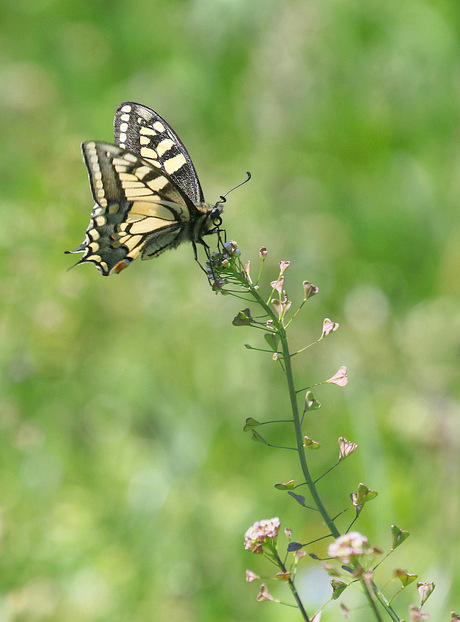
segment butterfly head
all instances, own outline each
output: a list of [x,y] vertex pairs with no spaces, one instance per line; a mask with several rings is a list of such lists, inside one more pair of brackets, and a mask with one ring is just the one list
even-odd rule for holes
[[220,232],[223,220],[222,219],[223,205],[224,201],[220,200],[214,205],[204,203],[199,206],[200,211],[202,211],[203,215],[197,222],[194,229],[193,239],[202,242],[202,236]]
[[222,223],[222,217],[221,215],[223,211],[223,207],[224,201],[220,200],[211,208],[209,215],[209,220],[211,224],[212,222],[212,227],[217,230],[221,227]]

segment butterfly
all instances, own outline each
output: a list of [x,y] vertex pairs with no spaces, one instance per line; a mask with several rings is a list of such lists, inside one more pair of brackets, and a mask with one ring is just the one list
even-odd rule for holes
[[120,272],[140,255],[142,260],[152,259],[168,249],[176,247],[184,241],[191,241],[197,258],[197,243],[203,244],[209,257],[209,247],[202,237],[221,231],[224,195],[213,205],[206,203],[196,171],[188,152],[180,139],[168,123],[152,108],[133,102],[123,102],[118,106],[114,121],[115,144],[95,141],[84,142],[81,147],[84,160],[87,167],[91,189],[95,203],[83,243],[70,253],[84,253],[76,265],[92,262],[104,277]]

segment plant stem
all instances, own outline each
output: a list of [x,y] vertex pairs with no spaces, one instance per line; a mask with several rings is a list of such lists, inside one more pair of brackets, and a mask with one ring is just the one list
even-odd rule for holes
[[291,357],[285,331],[280,332],[280,338],[285,366],[285,373],[287,381],[291,404],[295,430],[297,449],[302,472],[314,502],[321,514],[332,535],[336,538],[341,535],[326,509],[320,497],[315,484],[309,470],[306,458],[304,446],[297,399],[292,372]]
[[[336,538],[341,535],[327,511],[320,497],[308,467],[303,444],[303,438],[300,418],[297,399],[297,393],[295,389],[291,361],[291,357],[285,328],[269,306],[262,298],[258,292],[251,284],[250,290],[257,303],[261,305],[273,321],[282,346],[283,358],[285,369],[285,374],[287,381],[295,430],[297,450],[302,472],[315,504],[320,512],[332,535]],[[247,280],[243,281],[247,287]]]
[[[285,327],[282,320],[272,310],[259,294],[258,290],[252,283],[248,275],[243,272],[237,275],[237,279],[249,292],[257,303],[261,306],[273,322],[273,327],[280,339],[282,350],[284,366],[284,371],[287,382],[290,399],[296,438],[296,447],[303,475],[313,500],[331,534],[334,538],[338,538],[341,534],[326,509],[320,497],[314,481],[310,473],[306,459],[302,429],[302,422],[300,417],[297,399],[297,393],[294,382],[291,358]],[[378,622],[383,622],[375,601],[377,599],[394,622],[400,622],[399,617],[374,582],[367,584],[364,579],[360,579],[361,583],[370,605]],[[308,621],[308,617],[293,583],[290,579],[289,584],[304,619]]]
[[[305,610],[302,602],[299,596],[296,588],[292,579],[291,580],[290,576],[287,582],[295,599],[299,609],[305,621],[306,622],[310,622],[308,615]],[[280,568],[282,569],[283,573],[287,573],[287,569],[277,553],[276,554],[277,562]]]

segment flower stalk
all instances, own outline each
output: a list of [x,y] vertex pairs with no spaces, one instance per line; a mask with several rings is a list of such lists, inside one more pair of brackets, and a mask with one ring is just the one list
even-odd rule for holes
[[[306,447],[319,446],[306,436],[302,429],[306,412],[320,407],[307,386],[305,409],[300,413],[297,395],[303,390],[296,390],[293,376],[292,357],[310,347],[309,345],[294,353],[290,352],[287,334],[287,329],[309,298],[317,293],[318,289],[306,280],[303,284],[305,296],[299,307],[288,321],[286,315],[292,304],[284,289],[285,272],[289,267],[289,262],[280,262],[278,278],[270,283],[271,290],[267,300],[260,293],[259,282],[267,252],[265,248],[260,250],[261,266],[255,284],[250,277],[250,261],[243,265],[240,259],[240,252],[235,242],[219,242],[218,251],[211,255],[207,263],[207,273],[214,292],[233,295],[247,302],[255,303],[262,311],[262,315],[254,318],[249,308],[240,311],[233,321],[234,326],[250,326],[263,331],[273,359],[281,365],[286,379],[295,434],[295,447],[303,477],[303,483],[308,487],[314,507],[320,514],[329,532],[336,542],[351,535],[342,536],[335,522],[342,512],[331,518],[315,485],[323,476],[313,479],[308,465]],[[378,603],[394,622],[398,622],[400,618],[374,582],[372,569],[367,569],[361,565],[361,556],[377,553],[377,549],[371,547],[361,552],[354,551],[348,560],[347,577],[353,576],[352,582],[359,581],[377,622],[383,622]],[[255,553],[262,553],[281,570],[280,576],[287,582],[304,621],[310,620],[295,586],[293,578],[278,554],[276,544],[277,535],[269,537],[259,535],[257,550],[247,547]],[[352,502],[356,515],[352,525],[358,517],[365,503],[373,499],[378,494],[360,483],[357,493],[352,494]],[[356,444],[339,437],[339,461],[325,473],[330,471],[357,448]],[[314,385],[327,383],[347,386],[347,369],[343,366],[330,378]],[[253,419],[246,421],[245,430],[252,430],[253,437],[269,446],[276,447],[262,438],[253,428],[268,422],[260,423]],[[339,324],[325,318],[321,336],[315,343],[319,342],[337,329]],[[276,485],[280,489],[286,489],[304,508],[308,508],[304,497],[293,493],[291,489],[295,487],[293,480],[291,485]],[[333,600],[351,583],[332,580]],[[304,545],[292,541],[286,551],[300,553]],[[259,598],[274,600],[264,586]],[[249,349],[267,351],[247,345]],[[264,522],[254,524],[252,529]]]

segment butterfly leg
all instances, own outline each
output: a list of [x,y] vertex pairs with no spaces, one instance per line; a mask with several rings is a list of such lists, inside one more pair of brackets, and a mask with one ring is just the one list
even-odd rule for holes
[[[192,244],[194,253],[194,258],[202,270],[207,276],[209,279],[209,273],[201,263],[198,258],[198,253],[197,246],[195,240],[192,240]],[[207,257],[209,261],[210,255],[210,249],[206,242],[204,242],[201,238],[197,240],[197,241],[204,246]]]

